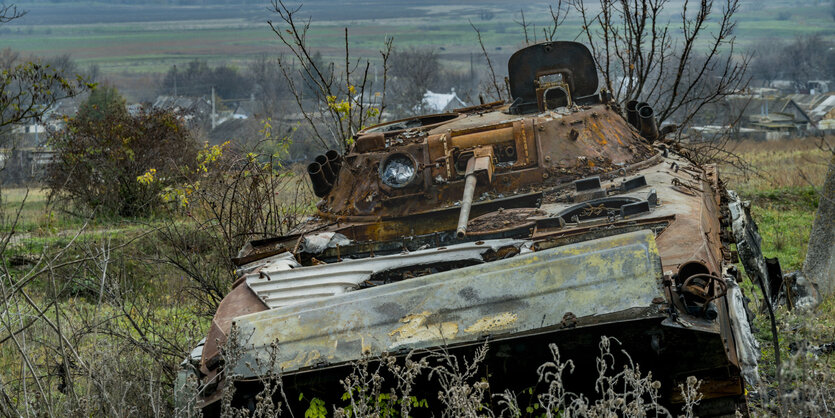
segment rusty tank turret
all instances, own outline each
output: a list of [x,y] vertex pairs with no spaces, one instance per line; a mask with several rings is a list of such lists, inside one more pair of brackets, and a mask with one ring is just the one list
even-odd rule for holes
[[[513,54],[508,63],[509,100],[380,124],[361,131],[347,155],[330,151],[307,166],[315,194],[321,198],[315,215],[292,235],[251,242],[235,261],[240,277],[219,307],[206,340],[186,359],[179,386],[191,375],[200,383],[198,393],[178,393],[178,399],[196,396],[207,415],[215,412],[224,385],[236,384],[236,402],[243,404],[255,393],[249,385],[272,368],[281,371],[291,404],[299,392],[335,403],[344,391],[338,383],[361,356],[400,355],[443,347],[453,355],[466,354],[488,341],[490,348],[486,362],[492,378],[517,391],[536,384],[536,367],[550,359],[548,343],[556,343],[564,357],[592,370],[600,336],[616,337],[636,362],[664,383],[664,403],[672,405],[682,401],[675,388],[691,374],[702,380],[702,415],[721,414],[745,407],[743,378],[755,379],[757,355],[740,286],[736,243],[747,271],[763,283],[778,273],[759,253],[759,236],[743,204],[733,192],[726,191],[715,166],[696,166],[661,138],[651,106],[635,101],[621,109],[599,85],[594,60],[586,47],[576,42],[548,42],[527,47]],[[233,337],[242,355],[225,361],[218,348]],[[278,341],[278,354],[267,354],[273,341]]]

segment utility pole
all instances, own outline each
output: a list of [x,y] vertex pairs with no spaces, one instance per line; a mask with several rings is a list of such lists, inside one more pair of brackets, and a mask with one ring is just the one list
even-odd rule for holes
[[216,118],[217,120],[216,109],[215,88],[216,87],[212,86],[211,97],[211,104],[212,108],[211,113],[211,126],[213,130],[216,128]]
[[469,71],[470,79],[472,80],[474,77],[474,71],[473,54],[474,53],[470,52],[470,66]]
[[174,97],[176,97],[178,96],[177,87],[177,67],[175,63],[173,67],[174,73]]

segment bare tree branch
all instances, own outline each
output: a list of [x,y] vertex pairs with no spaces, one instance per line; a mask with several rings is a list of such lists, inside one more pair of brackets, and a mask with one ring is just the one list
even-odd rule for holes
[[[480,30],[469,20],[470,25],[476,33],[479,44],[482,50],[484,56],[487,62],[491,77],[491,80],[494,91],[498,100],[504,100],[503,98],[502,89],[500,88],[494,68],[488,54],[482,38]],[[527,34],[526,37],[527,40]]]
[[[364,89],[374,89],[368,82],[370,61],[366,59],[352,59],[350,55],[348,29],[344,28],[344,67],[338,70],[334,63],[324,64],[319,56],[311,50],[307,42],[307,35],[311,22],[309,18],[301,23],[296,19],[301,7],[290,8],[282,0],[271,0],[272,4],[271,10],[279,16],[279,22],[268,21],[274,33],[297,61],[298,69],[283,60],[282,71],[289,84],[297,105],[305,120],[311,127],[320,144],[327,149],[333,147],[347,153],[353,141],[354,134],[365,127],[370,120],[379,120],[380,113],[376,102],[368,103],[364,100],[371,97]],[[304,82],[300,87],[294,80],[298,75]],[[310,98],[304,96],[304,93],[312,94]],[[389,44],[385,50],[392,49]]]
[[[684,0],[677,24],[665,20],[665,7],[671,4],[668,0],[599,0],[593,8],[583,0],[570,0],[567,5],[579,14],[583,26],[579,36],[584,37],[593,53],[607,90],[622,104],[632,100],[646,102],[653,106],[659,124],[673,119],[681,130],[690,124],[694,116],[707,106],[719,105],[729,96],[746,88],[749,81],[747,72],[750,56],[738,57],[734,50],[735,38],[733,34],[740,5],[738,0]],[[711,24],[716,8],[716,1],[721,1],[721,7],[715,22]],[[670,34],[677,29],[682,34],[676,39]],[[558,4],[556,14],[558,17],[562,5]]]

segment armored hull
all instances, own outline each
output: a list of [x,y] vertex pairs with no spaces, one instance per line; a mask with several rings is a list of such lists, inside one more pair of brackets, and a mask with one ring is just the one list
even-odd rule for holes
[[[279,370],[291,403],[299,392],[336,402],[343,391],[338,382],[360,357],[398,356],[440,349],[464,355],[487,342],[490,348],[486,362],[492,378],[518,391],[536,383],[536,367],[550,359],[548,344],[557,343],[565,357],[592,368],[600,336],[616,337],[643,370],[652,370],[666,388],[664,403],[680,402],[674,389],[690,375],[702,379],[704,414],[730,413],[744,403],[744,377],[756,375],[756,359],[731,244],[759,244],[756,232],[736,196],[726,191],[714,166],[696,166],[661,139],[650,108],[624,112],[597,87],[597,74],[587,49],[572,41],[532,45],[514,54],[509,63],[511,103],[494,103],[379,125],[358,133],[354,148],[344,156],[332,152],[319,157],[308,169],[319,202],[317,214],[290,236],[251,242],[236,261],[240,277],[219,307],[207,339],[186,362],[182,377],[195,376],[201,384],[198,393],[178,395],[196,397],[210,413],[226,385],[235,384],[242,404],[260,377]],[[234,359],[220,355],[220,346],[231,341],[242,350]],[[421,388],[432,396],[431,381]]]

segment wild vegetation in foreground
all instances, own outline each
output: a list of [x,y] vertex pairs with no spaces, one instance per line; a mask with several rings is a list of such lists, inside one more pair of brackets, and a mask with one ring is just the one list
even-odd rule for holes
[[[236,186],[229,177],[199,177],[204,189],[188,194],[193,206],[172,212],[152,212],[140,217],[80,216],[39,188],[3,190],[3,272],[7,278],[0,289],[8,301],[0,317],[0,377],[5,395],[0,402],[6,414],[167,416],[174,413],[173,388],[176,371],[185,354],[205,335],[214,308],[234,277],[225,264],[241,243],[237,228],[251,228],[259,222],[234,224],[229,217],[215,217],[211,209],[218,196],[207,192]],[[796,270],[803,264],[818,192],[830,155],[816,138],[788,141],[731,143],[730,148],[751,165],[748,173],[729,165],[720,168],[729,186],[753,202],[753,214],[760,227],[766,256],[779,257],[785,270]],[[762,313],[756,317],[757,335],[762,351],[761,384],[747,389],[752,412],[759,415],[826,415],[835,403],[835,300],[828,298],[814,314],[799,314],[777,307],[778,336],[783,367],[781,379],[777,378],[768,317]],[[595,416],[611,410],[634,407],[639,398],[611,398],[610,410],[588,400],[583,404],[551,385],[532,402],[513,403],[513,394],[484,395],[491,382],[483,383],[475,373],[463,379],[478,358],[434,373],[444,373],[450,384],[444,399],[413,399],[410,407],[454,405],[483,416],[489,413],[481,404],[493,403],[496,415],[550,416],[546,404],[563,395],[560,410]],[[327,405],[310,398],[311,413],[369,416],[386,405],[390,417],[402,414],[406,397],[396,381],[386,382],[399,390],[393,397],[389,386],[374,386],[373,373],[360,372],[362,364],[345,381],[368,392],[346,396],[344,405]],[[310,209],[306,188],[287,187],[269,192],[281,202],[295,202],[281,217],[285,227],[293,221],[287,215],[302,216]],[[608,371],[635,384],[628,390],[656,391],[650,376],[627,374],[618,367]],[[542,372],[549,379],[557,379],[555,370],[568,374],[570,359],[557,359]],[[301,179],[291,168],[275,168],[274,174],[283,181]],[[450,360],[440,356],[434,363],[423,365],[426,374]],[[371,381],[367,387],[356,380],[363,376]],[[758,293],[749,293],[756,307]],[[238,163],[252,157],[239,154]]]

